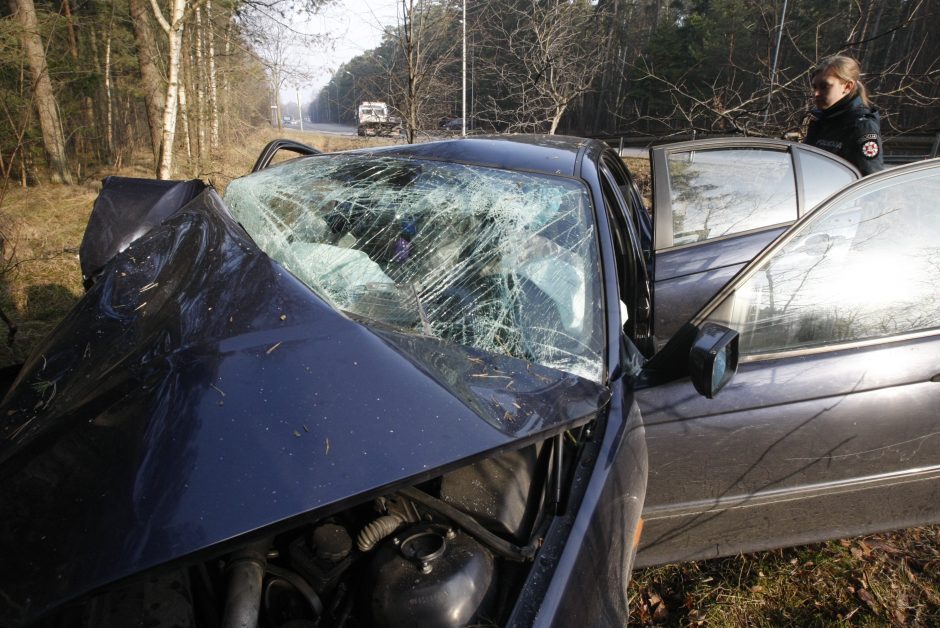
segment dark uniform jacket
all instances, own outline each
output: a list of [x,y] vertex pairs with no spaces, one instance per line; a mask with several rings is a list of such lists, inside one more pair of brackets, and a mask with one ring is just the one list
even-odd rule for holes
[[828,109],[823,110],[813,109],[811,113],[812,118],[804,142],[836,154],[852,163],[865,175],[871,174],[884,169],[879,111],[874,107],[866,107],[858,94],[849,94]]

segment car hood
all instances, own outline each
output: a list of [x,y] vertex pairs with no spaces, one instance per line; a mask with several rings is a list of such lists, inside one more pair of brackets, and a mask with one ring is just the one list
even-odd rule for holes
[[0,555],[5,559],[0,582],[0,616],[21,624],[66,600],[142,570],[200,551],[218,551],[225,540],[320,509],[328,512],[405,482],[416,482],[501,449],[512,448],[595,418],[609,400],[606,388],[565,373],[424,337],[370,327],[339,313],[259,250],[231,217],[214,191],[208,190],[111,260],[90,290],[27,362],[0,410]]

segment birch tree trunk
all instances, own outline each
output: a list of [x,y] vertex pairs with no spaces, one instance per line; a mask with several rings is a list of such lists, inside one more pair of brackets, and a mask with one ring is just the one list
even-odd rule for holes
[[208,32],[207,36],[208,46],[207,56],[208,58],[208,84],[210,140],[210,146],[212,150],[218,150],[220,143],[218,102],[217,91],[217,82],[215,62],[214,31],[211,0],[206,0],[206,11]]
[[167,37],[167,60],[168,81],[162,119],[162,129],[157,167],[157,178],[165,180],[171,178],[173,151],[178,103],[182,33],[184,25],[184,12],[187,0],[170,0],[170,18],[168,22],[155,0],[151,0],[152,11]]
[[195,58],[191,64],[190,83],[195,100],[197,135],[197,152],[200,160],[205,159],[207,153],[206,140],[206,97],[204,87],[204,77],[206,73],[204,69],[204,57],[203,53],[204,43],[202,15],[202,10],[198,7],[194,10],[195,27],[192,31],[192,46],[195,53]]
[[111,81],[111,60],[112,32],[113,21],[109,25],[106,37],[104,59],[104,83],[106,118],[106,137],[107,151],[109,163],[113,163],[114,159],[113,116],[113,109]]
[[179,114],[178,119],[182,120],[183,129],[182,130],[187,159],[191,161],[193,156],[190,123],[190,115],[187,97],[187,90],[185,76],[180,82],[179,93]]
[[565,105],[560,105],[556,107],[555,112],[551,120],[550,124],[549,135],[555,135],[559,126],[563,115],[568,106]]
[[35,8],[32,0],[9,0],[11,10],[21,28],[21,40],[26,55],[26,59],[33,81],[32,89],[41,129],[44,147],[49,161],[52,181],[58,183],[73,183],[67,162],[64,135],[59,116],[58,107],[49,77],[45,51],[39,34]]
[[[230,67],[227,64],[222,67],[219,78],[219,93],[220,97],[218,122],[221,135],[230,136],[231,125],[226,114],[231,110],[232,94],[231,84],[229,78]],[[232,43],[234,27],[234,20],[227,20],[223,38],[223,46],[222,59],[229,59],[233,53],[233,47]]]

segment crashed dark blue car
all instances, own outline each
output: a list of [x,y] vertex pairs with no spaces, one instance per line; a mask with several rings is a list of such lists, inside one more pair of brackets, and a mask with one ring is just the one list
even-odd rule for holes
[[[656,231],[619,157],[602,143],[572,138],[511,137],[470,139],[325,155],[311,154],[274,165],[266,151],[252,174],[230,183],[223,199],[200,183],[107,179],[81,248],[87,294],[23,367],[0,409],[0,593],[3,625],[188,626],[613,625],[627,619],[626,589],[631,566],[799,542],[937,520],[938,457],[927,443],[937,429],[940,299],[935,256],[940,226],[931,205],[940,187],[937,162],[888,172],[852,185],[778,237],[667,341],[656,333]],[[873,498],[902,489],[906,499],[828,516],[819,505]],[[908,279],[874,277],[872,258]],[[878,299],[859,296],[865,281],[880,288]],[[813,283],[838,277],[842,291]],[[789,519],[769,521],[786,503]]]

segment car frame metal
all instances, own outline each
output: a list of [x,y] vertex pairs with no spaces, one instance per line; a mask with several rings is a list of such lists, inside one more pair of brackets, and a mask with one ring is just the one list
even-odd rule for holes
[[[741,348],[730,310],[737,291],[837,203],[940,169],[937,162],[888,171],[851,186],[803,217],[761,253],[654,355],[653,230],[624,163],[606,144],[581,138],[512,136],[458,140],[352,151],[351,159],[458,164],[574,181],[588,194],[600,277],[604,343],[601,373],[596,382],[522,359],[441,340],[417,329],[402,330],[339,311],[260,248],[218,195],[200,184],[112,179],[99,196],[81,251],[87,294],[25,364],[0,410],[0,550],[7,560],[0,607],[7,623],[106,621],[101,609],[123,608],[123,599],[171,599],[170,591],[193,590],[220,610],[222,625],[266,620],[270,589],[321,617],[341,617],[332,601],[371,600],[357,620],[379,626],[426,620],[443,626],[478,621],[477,608],[497,609],[498,622],[514,626],[626,623],[628,577],[633,566],[731,553],[938,520],[938,464],[924,446],[936,432],[938,329],[762,356]],[[334,554],[345,571],[313,593],[282,569],[300,539],[368,521],[372,506],[397,520],[376,555],[368,548]],[[492,466],[525,459],[525,473],[504,474],[496,485],[534,498],[536,523],[503,531],[461,493]],[[450,590],[448,542],[467,550],[488,588],[494,572],[511,585],[499,604],[467,584]],[[360,598],[336,589],[343,577],[366,594],[398,590],[384,578],[390,564],[394,582],[420,582],[405,594]],[[890,444],[872,416],[903,408],[904,428]],[[477,606],[445,621],[440,591]],[[332,159],[302,145],[286,144],[299,158],[282,167]],[[403,552],[421,539],[440,543],[415,561]],[[830,375],[807,386],[805,373],[819,365]],[[276,149],[265,150],[253,170],[267,171]],[[896,394],[904,386],[912,406],[901,406]],[[853,417],[866,419],[861,427],[847,428]],[[854,485],[853,464],[864,473]]]

